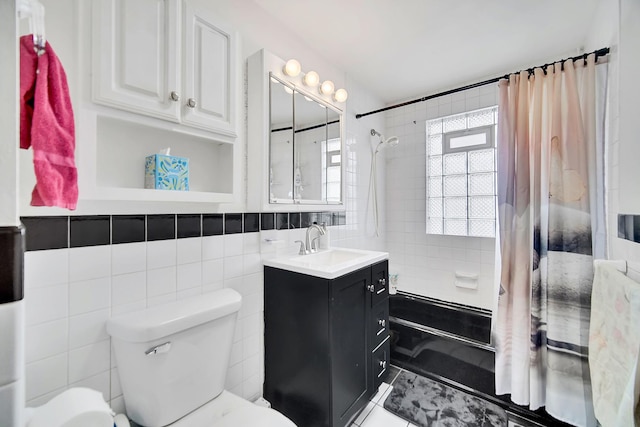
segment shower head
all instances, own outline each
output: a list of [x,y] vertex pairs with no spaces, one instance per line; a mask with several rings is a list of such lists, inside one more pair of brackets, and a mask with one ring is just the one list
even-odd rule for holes
[[397,136],[393,136],[384,141],[384,143],[390,145],[388,146],[394,147],[398,145],[399,143],[399,139]]
[[377,146],[375,152],[377,153],[380,146],[384,144],[385,145],[389,145],[387,146],[393,147],[397,146],[399,142],[399,138],[397,136],[393,136],[386,139],[385,139],[383,135],[373,129],[371,129],[371,135],[373,136],[377,136],[381,139]]

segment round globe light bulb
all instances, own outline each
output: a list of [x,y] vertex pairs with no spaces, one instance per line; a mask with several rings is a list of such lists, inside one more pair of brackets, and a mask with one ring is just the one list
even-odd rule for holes
[[334,92],[334,84],[331,80],[327,80],[322,83],[320,89],[321,94],[330,95]]
[[313,71],[308,71],[304,76],[303,80],[304,84],[310,87],[316,87],[319,83],[319,76],[317,72]]
[[283,71],[286,75],[293,77],[295,77],[300,74],[301,70],[301,66],[299,62],[295,59],[291,59],[286,62]]
[[342,89],[338,89],[333,96],[335,101],[340,102],[344,102],[346,101],[348,97],[348,93],[345,89],[341,88]]

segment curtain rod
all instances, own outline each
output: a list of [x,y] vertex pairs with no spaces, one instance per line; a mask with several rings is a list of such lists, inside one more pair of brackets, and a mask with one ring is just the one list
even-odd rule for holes
[[[417,99],[400,103],[365,113],[355,115],[356,119],[359,119],[366,116],[409,105],[416,103],[451,94],[497,82],[502,79],[508,78],[510,74],[516,74],[522,72],[517,70],[517,72],[504,75],[464,86],[430,95]],[[547,67],[556,63],[559,62],[563,63],[568,60],[576,61],[581,59],[585,60],[591,54],[595,54],[595,58],[597,62],[598,57],[608,55],[611,49],[607,47],[573,57],[534,67],[532,67],[521,71],[527,71],[531,75],[536,68],[541,68],[546,72]]]

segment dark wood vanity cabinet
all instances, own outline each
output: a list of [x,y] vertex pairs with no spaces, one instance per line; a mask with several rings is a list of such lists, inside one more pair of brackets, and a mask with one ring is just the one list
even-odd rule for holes
[[265,373],[264,396],[274,408],[286,415],[300,427],[343,427],[350,423],[376,392],[388,367],[389,361],[388,300],[388,262],[383,261],[334,279],[325,279],[265,266]]

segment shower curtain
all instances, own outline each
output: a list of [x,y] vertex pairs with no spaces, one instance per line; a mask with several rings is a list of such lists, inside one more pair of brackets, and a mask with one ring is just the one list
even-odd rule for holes
[[593,259],[604,257],[604,117],[606,93],[606,65],[595,65],[595,55],[591,55],[584,61],[557,63],[544,70],[538,68],[530,75],[525,71],[500,82],[498,153],[498,207],[501,260],[500,289],[495,331],[496,347],[496,394],[511,394],[512,401],[535,410],[543,406],[550,415],[577,426],[595,426],[587,356]]

